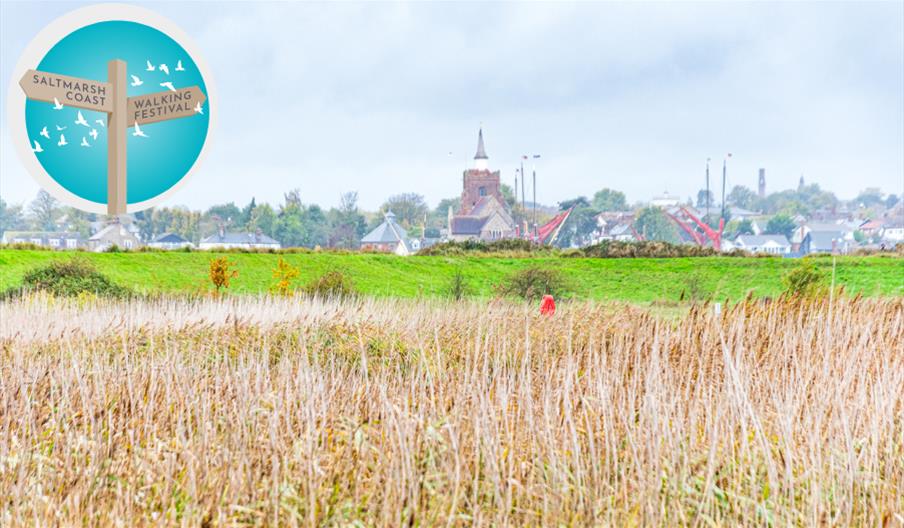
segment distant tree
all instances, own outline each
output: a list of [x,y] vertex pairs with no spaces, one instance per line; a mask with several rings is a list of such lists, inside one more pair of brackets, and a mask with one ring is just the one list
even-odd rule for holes
[[607,188],[603,188],[594,194],[591,205],[598,211],[627,211],[628,207],[625,195],[621,192]]
[[456,197],[454,198],[447,198],[440,200],[436,208],[431,211],[428,218],[428,228],[433,228],[438,230],[447,228],[448,211],[451,206],[454,215],[460,210],[460,197]]
[[[500,193],[502,194],[504,202],[510,209],[514,207],[516,203],[520,203],[520,196],[516,196],[512,187],[506,184],[501,184],[500,189]],[[459,200],[460,203],[460,197]]]
[[302,205],[300,189],[295,188],[284,194],[284,203],[286,207],[293,205],[300,207]]
[[242,226],[242,211],[232,202],[225,204],[215,205],[209,208],[206,213],[206,216],[228,227],[238,228]]
[[31,215],[34,227],[39,230],[52,231],[55,229],[55,221],[60,213],[58,201],[44,190],[40,190],[36,198],[29,206],[29,211]]
[[325,214],[319,205],[313,204],[303,209],[301,217],[304,228],[304,232],[302,245],[309,247],[322,246],[326,246],[328,241],[328,228],[327,219]]
[[597,210],[590,206],[589,201],[584,197],[579,197],[574,199],[565,201],[560,203],[560,210],[566,210],[574,206],[574,208],[566,221],[561,227],[556,243],[559,247],[574,247],[583,246],[590,243],[594,234],[598,227],[596,220]]
[[273,230],[273,235],[284,247],[296,247],[304,245],[306,240],[305,225],[302,215],[303,213],[301,205],[290,202],[282,207],[274,223]]
[[155,210],[155,213],[161,213],[161,217],[159,222],[155,219],[156,230],[158,234],[166,232],[170,232],[175,233],[197,244],[201,237],[201,233],[202,214],[196,211],[192,211],[183,207],[176,207],[168,210]]
[[681,239],[676,226],[665,214],[659,207],[646,207],[640,211],[637,215],[634,226],[635,230],[647,240],[658,240],[673,243],[680,243]]
[[895,194],[889,194],[889,195],[886,200],[885,203],[886,208],[893,208],[899,201],[899,197]]
[[154,218],[154,209],[152,208],[137,212],[133,215],[135,223],[139,230],[139,235],[142,240],[146,242],[151,241],[158,233],[156,232]]
[[780,234],[790,238],[795,228],[797,227],[793,220],[788,215],[782,214],[776,214],[767,222],[766,229],[766,233],[771,234]]
[[881,191],[879,188],[871,187],[865,189],[859,193],[855,200],[858,206],[867,208],[882,204],[883,204],[883,196]]
[[753,226],[751,220],[747,219],[743,219],[737,224],[736,234],[741,235],[741,234],[748,235],[753,235],[754,233]]
[[22,207],[19,205],[9,205],[0,198],[0,234],[5,231],[10,230],[24,230],[27,226],[22,211]]
[[383,212],[390,210],[396,215],[396,221],[406,228],[421,224],[429,210],[425,200],[422,195],[414,193],[405,193],[392,196],[380,207]]
[[269,204],[265,203],[260,205],[256,205],[252,211],[249,219],[248,226],[249,231],[255,232],[259,229],[263,233],[272,237],[274,232],[274,226],[276,219],[276,214],[273,209]]
[[242,228],[247,228],[251,220],[252,215],[253,211],[256,207],[256,201],[254,197],[252,197],[251,201],[242,209],[240,214],[235,223],[236,226]]
[[340,197],[340,204],[338,208],[331,209],[327,216],[330,225],[329,242],[330,247],[354,248],[358,246],[366,228],[366,220],[359,210],[357,204],[358,196],[357,192],[345,192]]
[[736,185],[732,189],[726,198],[726,201],[730,204],[740,208],[749,209],[753,208],[754,203],[757,198],[756,194],[750,189],[744,186]]
[[588,208],[592,206],[589,201],[585,196],[580,196],[575,198],[559,202],[559,207],[560,211],[564,211],[572,207],[579,208]]

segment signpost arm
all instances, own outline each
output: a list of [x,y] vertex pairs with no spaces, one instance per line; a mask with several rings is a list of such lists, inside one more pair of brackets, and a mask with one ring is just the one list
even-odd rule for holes
[[126,213],[127,201],[126,192],[127,170],[127,123],[128,119],[127,106],[127,72],[126,63],[121,60],[113,60],[108,62],[108,81],[112,88],[112,110],[108,115],[108,158],[107,163],[108,215],[120,215]]

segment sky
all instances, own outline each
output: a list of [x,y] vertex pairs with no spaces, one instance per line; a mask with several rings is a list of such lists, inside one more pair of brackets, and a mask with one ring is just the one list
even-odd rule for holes
[[[406,192],[422,193],[430,204],[461,194],[461,171],[473,166],[478,127],[483,127],[490,168],[501,170],[503,183],[513,184],[522,154],[542,156],[536,161],[538,202],[551,204],[608,187],[624,191],[630,202],[646,201],[664,192],[687,199],[703,187],[706,159],[712,158],[712,174],[717,175],[728,152],[728,187],[741,184],[756,190],[758,168],[765,168],[768,192],[795,187],[800,176],[849,199],[868,186],[904,195],[904,2],[674,3],[180,3],[140,3],[177,23],[196,41],[212,72],[218,116],[204,160],[188,182],[163,205],[184,205],[196,209],[230,201],[282,203],[284,191],[299,188],[303,202],[335,207],[342,192],[357,190],[361,207],[375,211],[390,195]],[[13,204],[31,201],[39,188],[15,156],[7,122],[6,101],[15,62],[35,34],[55,18],[86,3],[0,2],[0,197]]]

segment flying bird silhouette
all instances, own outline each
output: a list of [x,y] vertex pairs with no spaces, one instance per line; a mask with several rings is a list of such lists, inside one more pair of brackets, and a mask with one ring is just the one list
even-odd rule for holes
[[176,71],[185,71],[184,66],[183,68],[182,61],[178,59],[177,64],[175,70]]
[[165,64],[160,64],[158,69],[163,72],[167,75],[169,75],[169,69],[167,65]]
[[194,108],[194,112],[200,114],[204,114],[203,109],[201,102],[198,102]]
[[50,139],[49,133],[47,127],[43,127],[39,135],[40,135],[48,139]]
[[105,123],[102,119],[98,119],[95,121],[99,126],[104,127],[105,127]]
[[85,147],[89,147],[91,146],[88,142],[86,137],[83,137],[81,142],[80,145],[80,146]]
[[40,144],[39,145],[38,141],[34,140],[33,142],[35,147],[31,150],[36,153],[40,153],[44,151]]
[[167,81],[167,82],[160,83],[160,86],[163,87],[167,88],[169,90],[174,92],[178,90],[173,86],[172,82]]
[[135,130],[134,130],[132,135],[136,137],[142,137],[146,138],[150,137],[146,135],[141,129],[137,121],[136,121],[134,125]]
[[69,127],[65,126],[62,126],[56,125],[56,129],[57,131],[61,131],[66,129]]
[[96,141],[98,136],[98,133],[96,129],[91,129],[90,133],[89,134],[93,139],[94,140]]
[[60,134],[60,138],[57,144],[59,146],[65,146],[68,144],[63,134]]
[[140,86],[144,83],[143,82],[140,78],[135,75],[131,75],[132,83],[131,81],[131,86],[134,87]]
[[148,59],[146,62],[146,71],[155,71],[155,67]]
[[90,128],[90,126],[80,111],[78,111],[77,118],[75,122],[75,124],[81,125]]
[[54,98],[54,105],[53,109],[55,110],[59,110],[63,109],[64,105],[61,104],[57,98]]

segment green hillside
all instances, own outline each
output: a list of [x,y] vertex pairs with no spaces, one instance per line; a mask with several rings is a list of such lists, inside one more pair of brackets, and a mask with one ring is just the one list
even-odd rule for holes
[[[633,259],[451,257],[402,257],[372,254],[301,253],[281,255],[284,259],[301,270],[301,283],[330,270],[340,270],[348,274],[361,292],[368,295],[408,297],[444,295],[453,274],[460,269],[474,294],[483,297],[492,297],[492,286],[514,271],[531,266],[543,266],[560,270],[570,283],[574,298],[647,302],[659,300],[676,300],[690,289],[724,298],[736,299],[751,291],[758,296],[776,295],[782,291],[781,276],[800,262],[796,259],[707,257],[703,258]],[[119,284],[144,292],[189,292],[206,284],[208,263],[218,253],[149,252],[145,253],[79,253]],[[837,257],[835,280],[850,292],[860,292],[867,296],[884,295],[904,295],[904,259],[892,257],[851,257]],[[230,291],[234,293],[266,292],[273,282],[272,271],[280,255],[229,253],[239,272]],[[0,249],[0,290],[18,285],[27,270],[52,260],[70,257],[60,252]],[[831,272],[832,257],[815,258],[819,266]]]

